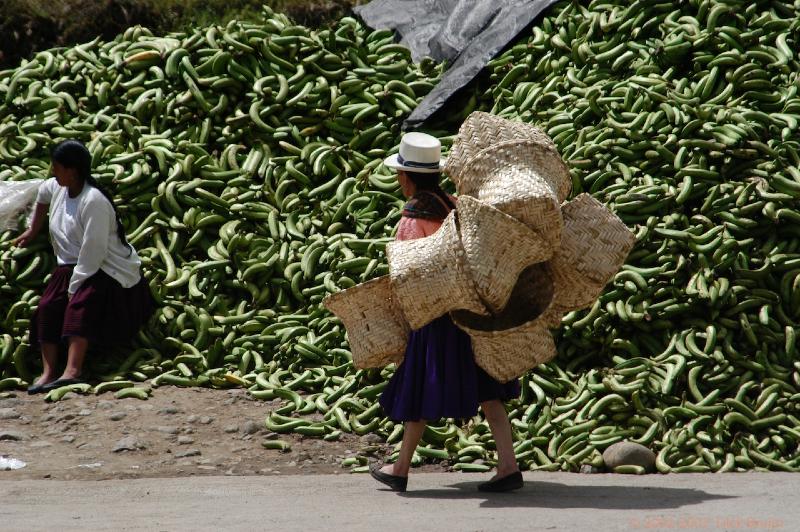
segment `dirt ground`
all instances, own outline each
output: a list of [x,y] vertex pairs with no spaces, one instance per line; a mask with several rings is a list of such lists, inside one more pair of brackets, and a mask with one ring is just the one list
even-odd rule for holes
[[[349,474],[350,468],[340,465],[344,458],[360,454],[372,461],[383,460],[392,448],[375,435],[358,436],[344,433],[339,441],[332,442],[296,435],[271,433],[263,426],[270,409],[279,407],[279,402],[257,401],[241,389],[221,390],[164,386],[154,389],[152,397],[145,401],[133,398],[117,399],[110,392],[98,396],[69,394],[60,402],[46,403],[43,395],[28,396],[24,391],[0,393],[0,455],[24,461],[28,465],[20,469],[0,472],[1,480],[28,479],[89,480],[222,475]],[[262,441],[281,438],[292,446],[289,452],[263,449]],[[426,472],[443,472],[446,466],[431,464],[417,469]]]

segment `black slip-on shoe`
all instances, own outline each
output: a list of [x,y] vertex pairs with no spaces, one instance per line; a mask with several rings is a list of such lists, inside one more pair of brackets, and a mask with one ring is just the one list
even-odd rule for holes
[[28,387],[26,392],[30,395],[39,394],[44,392],[45,391],[44,387],[50,383],[45,383],[41,384],[34,384]]
[[47,392],[54,389],[64,386],[75,384],[80,384],[86,382],[80,378],[73,378],[71,379],[58,379],[49,383],[45,384],[41,388],[42,392]]
[[523,479],[521,471],[516,472],[494,480],[483,483],[478,486],[478,490],[484,492],[504,492],[519,489],[523,487]]
[[393,491],[406,492],[408,477],[404,477],[388,474],[381,471],[380,470],[381,465],[376,465],[370,468],[370,472],[371,476],[380,482],[390,487]]

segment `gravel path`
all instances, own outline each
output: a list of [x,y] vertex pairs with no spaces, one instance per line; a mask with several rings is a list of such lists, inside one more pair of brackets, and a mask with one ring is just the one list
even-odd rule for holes
[[[29,396],[23,392],[0,392],[0,454],[26,462],[26,467],[13,471],[0,471],[0,480],[14,479],[94,480],[215,475],[347,474],[350,469],[340,466],[344,458],[358,454],[371,461],[382,459],[390,447],[375,435],[358,436],[344,433],[339,441],[331,442],[295,435],[270,433],[263,423],[270,410],[279,406],[279,402],[255,400],[242,389],[220,390],[166,386],[154,389],[152,397],[145,401],[133,398],[115,399],[113,393],[81,396],[68,394],[64,400],[54,403],[44,402],[43,395]],[[292,445],[289,452],[264,449],[261,444],[268,439],[281,439]],[[425,465],[425,471],[445,471],[443,466]]]

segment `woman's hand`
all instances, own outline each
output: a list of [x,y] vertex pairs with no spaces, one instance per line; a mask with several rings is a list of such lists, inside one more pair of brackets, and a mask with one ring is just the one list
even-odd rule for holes
[[37,203],[34,212],[30,227],[13,241],[14,245],[21,247],[27,247],[34,241],[44,226],[48,216],[49,204]]
[[36,233],[29,229],[28,229],[19,236],[13,241],[13,244],[18,247],[26,247],[31,244],[31,243],[36,237]]

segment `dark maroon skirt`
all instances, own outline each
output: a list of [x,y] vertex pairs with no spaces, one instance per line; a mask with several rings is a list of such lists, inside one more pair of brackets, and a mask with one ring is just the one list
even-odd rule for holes
[[42,343],[60,343],[63,338],[74,336],[87,338],[90,343],[105,346],[123,345],[131,341],[144,323],[148,320],[155,310],[155,301],[144,277],[133,287],[125,288],[117,281],[101,270],[84,281],[72,298],[68,300],[68,289],[74,265],[56,266],[32,317],[30,329],[30,343],[35,349]]
[[417,330],[411,332],[403,360],[394,373],[378,400],[387,416],[395,421],[437,420],[441,418],[467,419],[477,414],[479,404],[485,401],[497,399],[507,401],[519,396],[520,384],[517,378],[503,384],[494,379],[475,363],[470,336],[455,325],[449,315],[445,314]]

